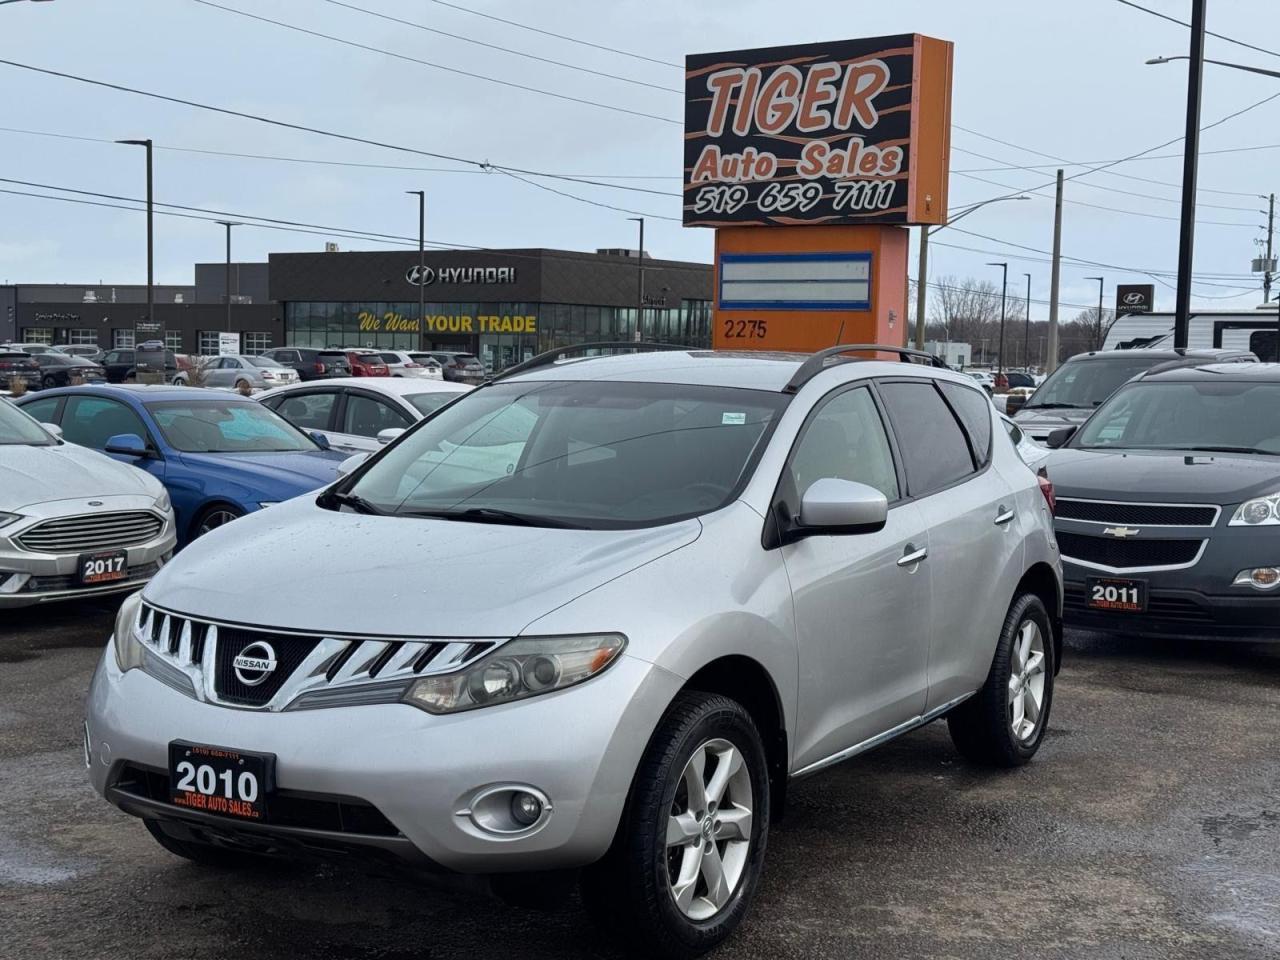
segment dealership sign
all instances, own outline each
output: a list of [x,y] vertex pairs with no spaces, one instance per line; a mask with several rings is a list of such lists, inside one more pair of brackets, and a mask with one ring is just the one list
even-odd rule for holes
[[684,175],[684,224],[701,226],[752,225],[944,223],[948,167],[952,44],[915,34],[696,55],[687,57]]
[[426,286],[438,283],[443,284],[511,284],[516,282],[516,267],[434,267],[428,266],[420,267],[415,264],[406,271],[405,278],[410,285],[419,286]]
[[1119,284],[1116,289],[1116,307],[1115,312],[1117,317],[1129,314],[1140,314],[1151,313],[1154,308],[1154,284]]

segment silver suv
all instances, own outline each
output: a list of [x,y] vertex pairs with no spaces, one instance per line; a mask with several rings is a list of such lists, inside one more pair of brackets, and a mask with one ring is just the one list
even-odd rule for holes
[[[1050,518],[1051,489],[1022,463],[985,394],[971,379],[927,364],[910,350],[853,346],[806,356],[673,350],[558,362],[546,354],[447,405],[326,489],[249,516],[196,541],[123,607],[89,695],[85,750],[94,788],[141,819],[164,848],[195,861],[231,868],[265,855],[358,855],[432,869],[497,876],[495,886],[513,899],[580,875],[586,908],[651,955],[691,957],[719,944],[743,919],[762,871],[770,823],[781,814],[787,785],[945,715],[958,750],[975,762],[1012,767],[1029,761],[1044,737],[1060,655],[1061,571]],[[900,359],[847,362],[876,348]]]

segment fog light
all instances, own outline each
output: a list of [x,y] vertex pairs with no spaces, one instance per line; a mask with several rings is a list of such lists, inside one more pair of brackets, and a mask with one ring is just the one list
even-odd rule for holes
[[531,826],[540,819],[543,809],[543,804],[538,797],[530,793],[520,791],[513,794],[510,805],[510,810],[513,820],[520,825],[526,827]]
[[1233,581],[1233,585],[1246,585],[1265,590],[1270,590],[1280,585],[1280,568],[1274,567],[1262,567],[1241,571]]

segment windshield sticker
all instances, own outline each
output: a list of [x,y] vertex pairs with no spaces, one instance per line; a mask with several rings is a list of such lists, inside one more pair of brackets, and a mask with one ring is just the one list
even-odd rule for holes
[[746,412],[724,412],[722,415],[722,425],[744,425],[746,422]]

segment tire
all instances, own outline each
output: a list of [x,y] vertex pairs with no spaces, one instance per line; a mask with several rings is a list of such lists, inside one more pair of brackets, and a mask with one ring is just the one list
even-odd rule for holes
[[51,375],[46,375],[42,380],[42,388],[47,389],[52,389],[58,386],[56,378]]
[[193,525],[191,539],[193,540],[227,523],[244,515],[244,511],[232,504],[226,503],[212,504],[202,511]]
[[158,844],[170,853],[206,867],[225,869],[262,868],[273,863],[269,858],[235,851],[196,841],[179,839],[168,834],[157,820],[144,818],[145,827]]
[[[711,950],[731,935],[746,914],[762,870],[769,825],[769,788],[765,750],[753,720],[740,704],[724,696],[686,690],[670,705],[648,746],[633,783],[614,844],[604,859],[584,872],[581,885],[583,904],[598,924],[642,956],[686,960]],[[701,814],[689,788],[696,782],[706,786]],[[731,770],[719,792],[720,803],[711,807],[719,770]],[[715,891],[707,885],[708,876],[721,878]]]
[[1003,624],[987,680],[979,691],[948,714],[949,733],[956,747],[966,759],[984,765],[1010,768],[1024,765],[1035,755],[1043,739],[1049,721],[1054,689],[1054,643],[1050,618],[1040,598],[1032,594],[1021,594],[1014,599]]

